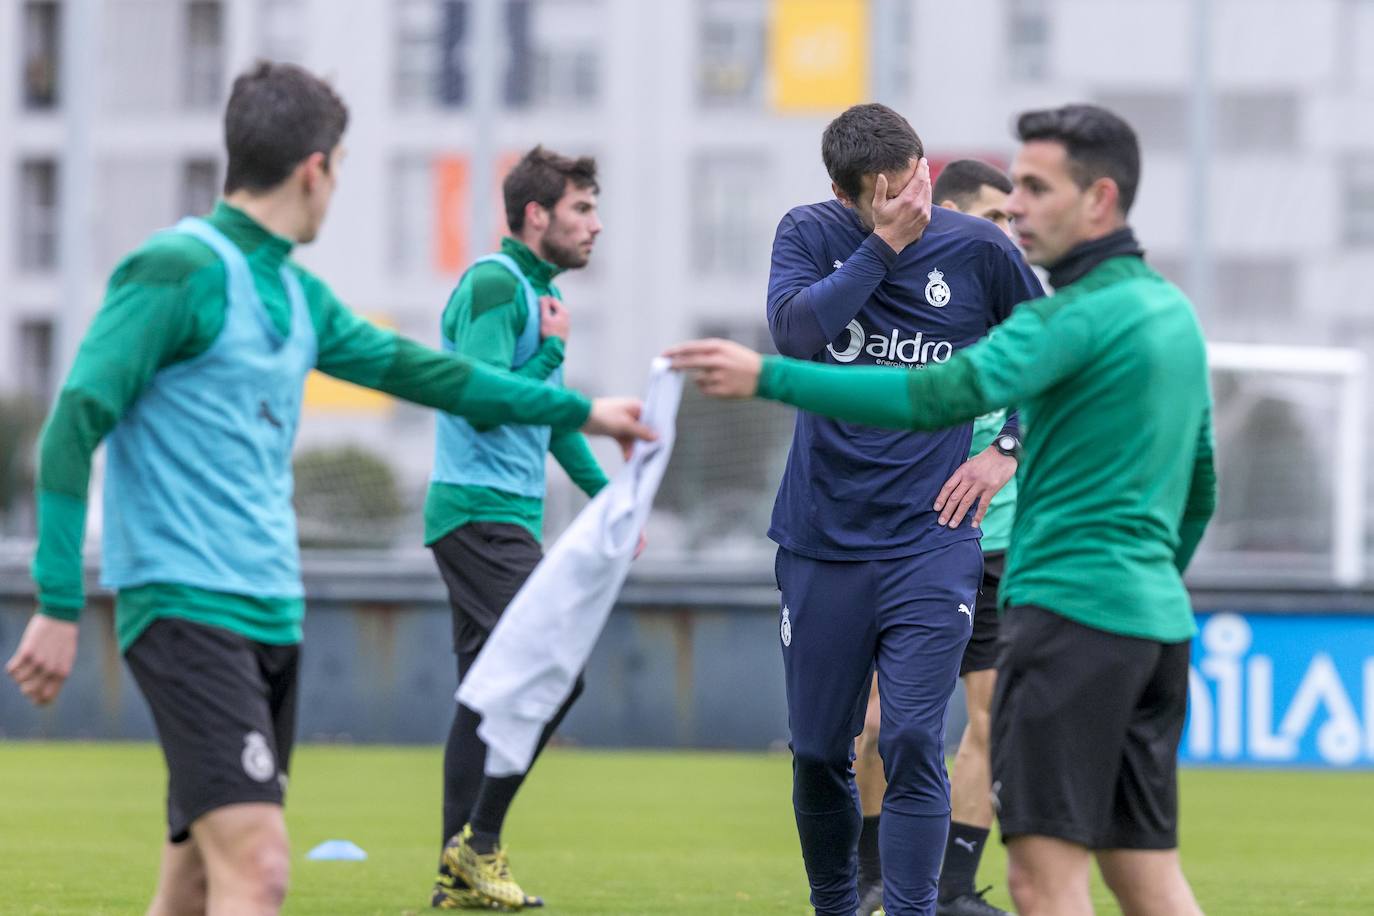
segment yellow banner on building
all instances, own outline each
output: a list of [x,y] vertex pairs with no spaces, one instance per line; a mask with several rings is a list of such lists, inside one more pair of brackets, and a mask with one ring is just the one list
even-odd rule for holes
[[865,101],[868,95],[869,41],[869,0],[771,0],[769,62],[773,108],[782,113],[828,113]]
[[[306,411],[317,413],[336,413],[366,415],[384,415],[389,413],[394,405],[393,399],[388,395],[334,378],[317,371],[311,371],[307,376],[304,394],[304,407]],[[394,324],[389,318],[379,315],[364,316],[376,326],[394,330]]]

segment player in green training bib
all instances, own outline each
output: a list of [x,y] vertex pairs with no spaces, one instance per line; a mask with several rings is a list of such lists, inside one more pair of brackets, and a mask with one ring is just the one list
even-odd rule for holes
[[[541,559],[546,456],[551,455],[589,497],[609,482],[579,431],[535,426],[480,427],[455,416],[437,418],[435,463],[425,506],[426,541],[449,591],[458,682],[462,681],[511,600]],[[509,234],[496,252],[482,257],[459,279],[441,318],[442,345],[500,371],[559,389],[571,316],[553,279],[563,271],[585,267],[601,229],[595,161],[588,157],[570,158],[536,146],[515,165],[502,183]],[[442,855],[431,904],[444,910],[487,904],[526,907],[543,905],[539,898],[526,895],[511,876],[500,846],[501,826],[524,776],[484,777],[487,747],[477,733],[478,715],[456,703],[444,756]],[[544,733],[547,741],[583,689],[580,677]]]
[[1215,481],[1206,348],[1194,310],[1184,294],[1150,267],[1126,220],[1140,178],[1139,144],[1130,125],[1095,105],[1023,113],[1008,209],[1027,259],[1048,268],[1055,295],[1024,303],[988,339],[920,372],[829,366],[768,357],[725,341],[693,342],[670,350],[675,366],[700,370],[698,384],[713,397],[766,397],[854,423],[933,430],[1015,404],[1025,421],[1016,510],[1001,597],[1003,633],[991,735],[993,794],[1009,857],[1009,881],[1018,912],[1032,914],[1090,913],[1089,880],[1093,858],[1125,912],[1202,913],[1181,868],[1177,847],[1177,750],[1186,716],[1190,643],[1197,627],[1182,576],[1215,508]]
[[348,110],[329,85],[296,66],[262,63],[235,81],[224,119],[228,163],[223,199],[205,218],[191,218],[155,235],[118,266],[44,430],[38,480],[39,536],[33,567],[40,604],[6,670],[38,705],[54,700],[73,664],[83,595],[81,555],[92,454],[103,439],[107,446],[101,582],[117,593],[116,630],[125,659],[151,709],[169,774],[166,843],[151,913],[276,914],[286,894],[289,858],[283,803],[295,730],[302,617],[305,609],[294,515],[290,458],[307,374],[312,369],[486,425],[519,423],[613,435],[622,440],[653,435],[637,423],[638,403],[621,398],[590,402],[577,393],[514,377],[461,356],[433,351],[359,319],[317,278],[290,259],[295,246],[316,239],[339,178]]

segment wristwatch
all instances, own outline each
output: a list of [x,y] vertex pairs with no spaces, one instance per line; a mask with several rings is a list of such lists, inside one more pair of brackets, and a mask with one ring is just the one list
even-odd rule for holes
[[991,445],[1002,455],[1010,457],[1019,461],[1021,446],[1020,440],[1016,436],[1009,434],[1001,434],[996,437]]

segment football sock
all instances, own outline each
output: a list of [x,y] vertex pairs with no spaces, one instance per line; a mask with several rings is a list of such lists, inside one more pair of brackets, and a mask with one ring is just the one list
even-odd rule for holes
[[974,881],[983,850],[990,830],[958,822],[951,822],[939,887],[939,896],[942,901],[974,892]]

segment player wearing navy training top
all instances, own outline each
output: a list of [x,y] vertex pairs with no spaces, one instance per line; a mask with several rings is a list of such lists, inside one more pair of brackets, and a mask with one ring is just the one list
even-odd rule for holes
[[[981,527],[984,570],[971,633],[960,664],[960,678],[963,683],[967,720],[951,770],[951,823],[939,885],[937,916],[1007,916],[1006,912],[988,903],[974,881],[993,818],[989,770],[990,707],[996,681],[996,657],[999,631],[998,598],[1018,489],[1014,477],[990,501],[978,506],[974,524]],[[880,734],[879,707],[876,681],[867,706],[864,731],[856,740],[855,774],[863,818],[858,850],[860,916],[868,916],[882,909],[882,872],[879,845],[881,803],[886,784],[878,748]],[[959,159],[945,165],[934,182],[931,203],[988,220],[1011,237],[1007,201],[1012,189],[1010,178],[996,167],[976,159]],[[990,449],[1019,458],[1019,440],[1001,435],[1008,411],[997,410],[975,419],[971,457]],[[963,521],[966,467],[944,484],[954,524]]]
[[[983,564],[972,513],[961,520],[934,508],[943,485],[969,457],[971,424],[929,433],[882,430],[800,412],[769,533],[779,545],[775,571],[781,594],[780,627],[794,762],[794,807],[816,913],[853,915],[858,906],[855,854],[860,821],[851,763],[875,664],[882,691],[881,751],[889,784],[884,798],[881,840],[887,913],[932,914],[950,812],[942,739],[945,709],[970,631]],[[824,133],[822,151],[836,199],[793,209],[783,218],[774,241],[767,315],[775,344],[783,355],[834,364],[903,366],[915,372],[982,338],[1020,302],[1041,295],[1040,285],[1010,240],[991,223],[947,209],[931,210],[930,179],[920,139],[905,119],[883,105],[861,105],[840,114]],[[1015,460],[992,451],[970,461],[969,490],[984,505],[1015,472]],[[1019,431],[1013,415],[1005,431]]]

